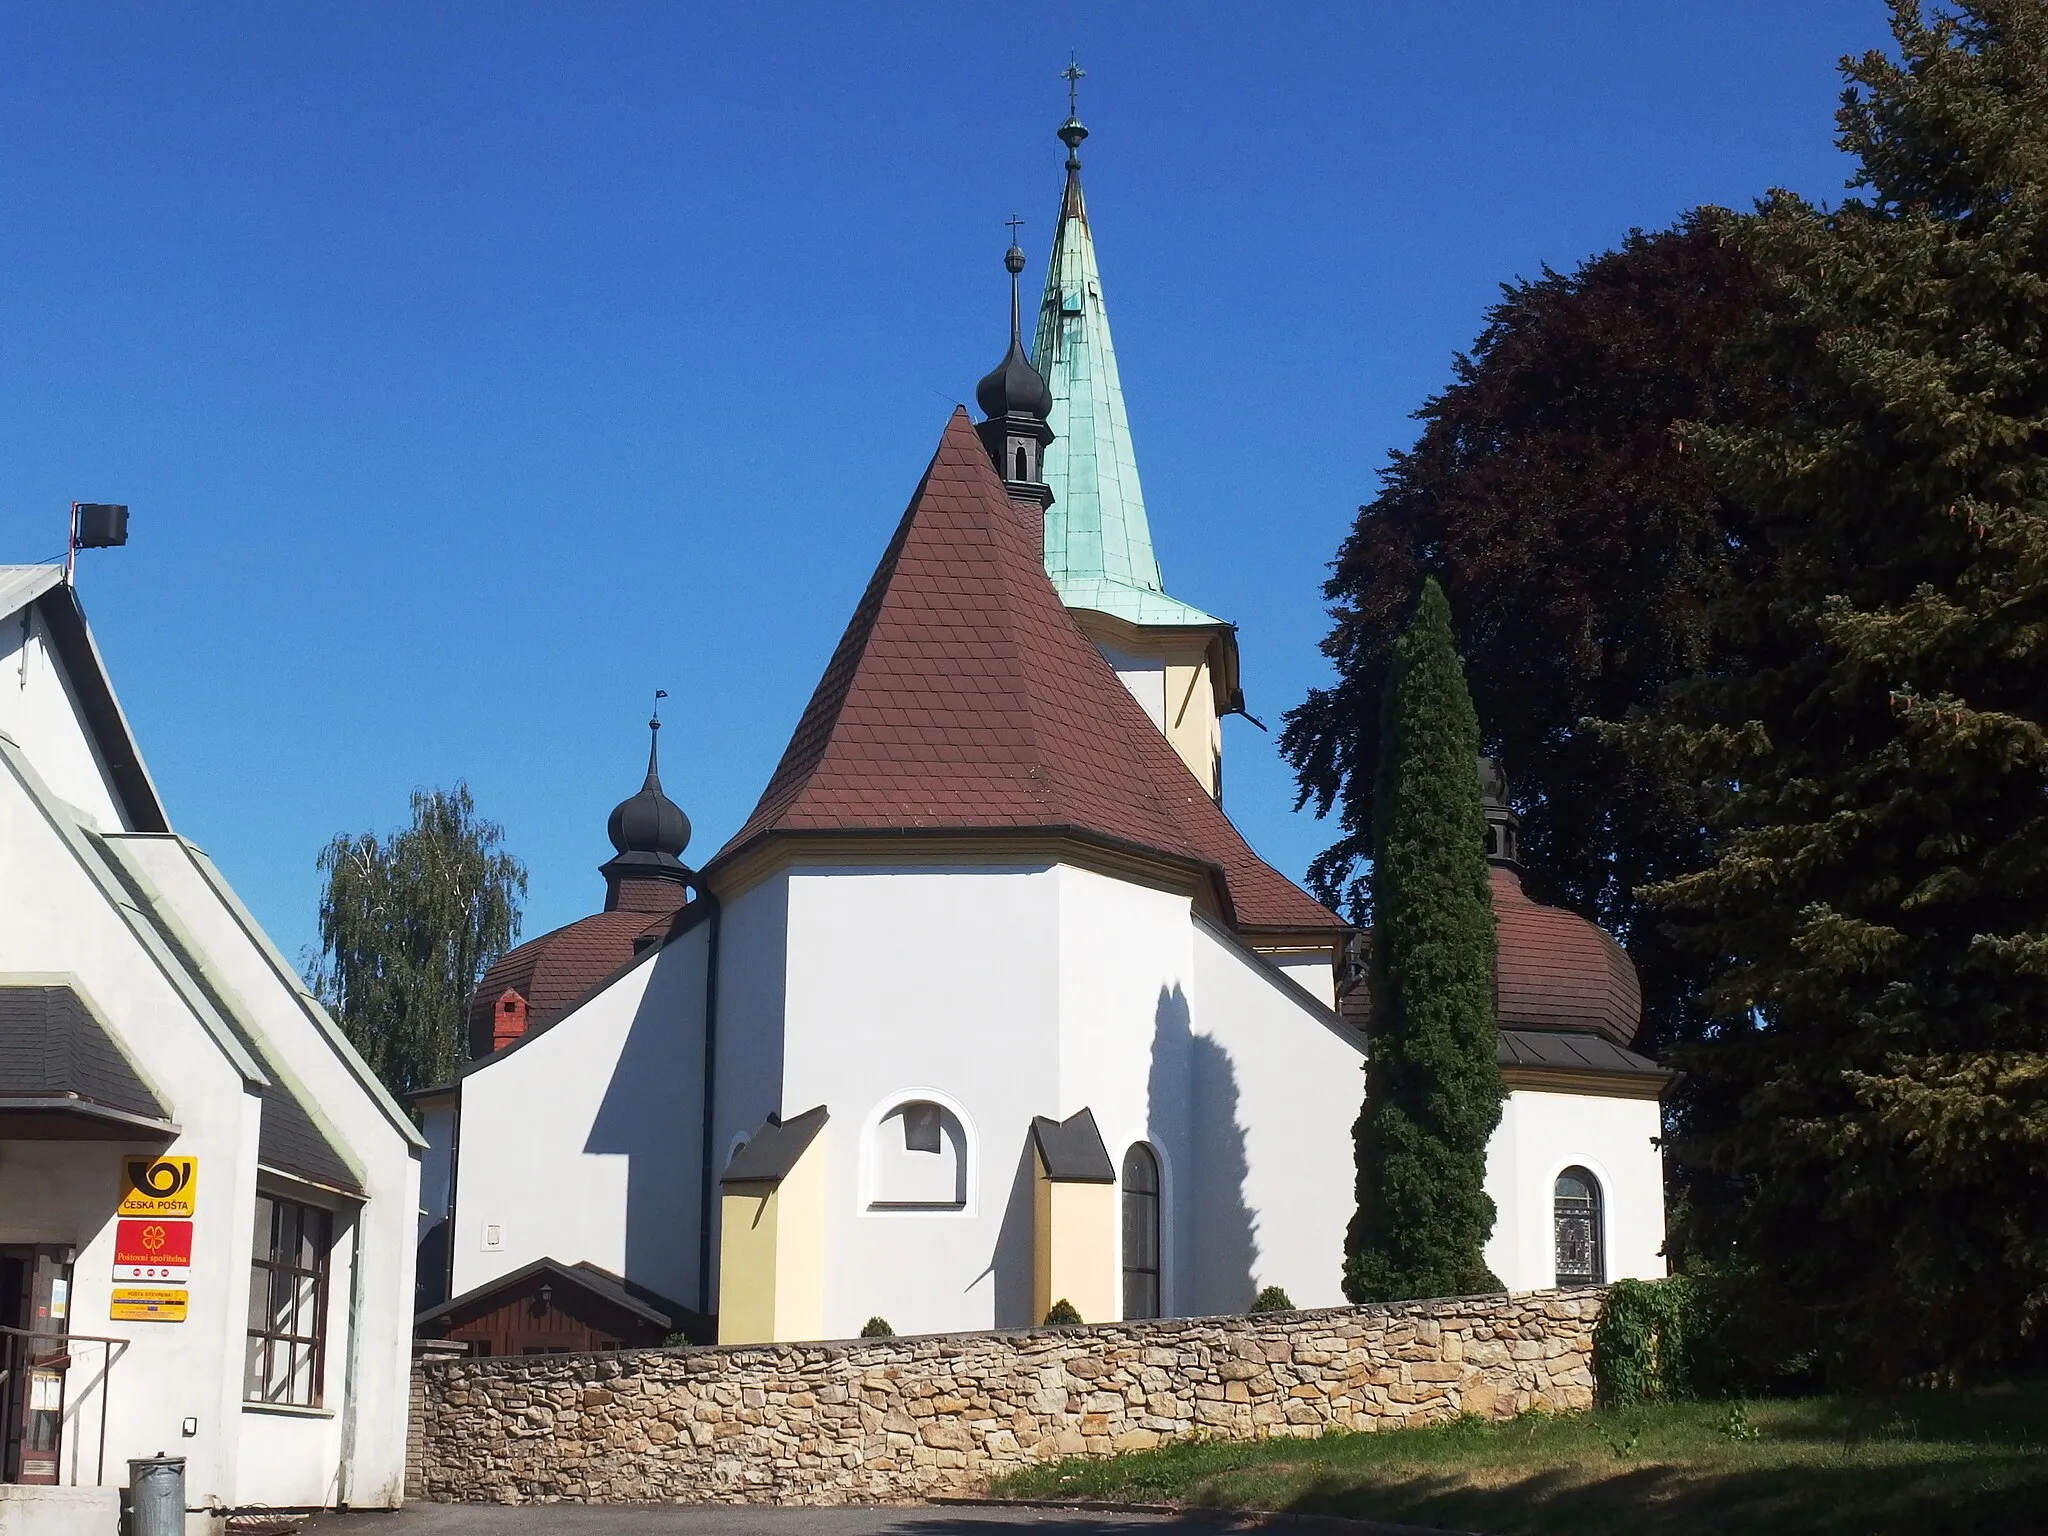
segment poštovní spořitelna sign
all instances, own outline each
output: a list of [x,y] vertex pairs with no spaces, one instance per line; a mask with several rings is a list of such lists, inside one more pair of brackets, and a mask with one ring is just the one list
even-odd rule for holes
[[113,1279],[117,1282],[144,1282],[162,1285],[181,1285],[189,1280],[193,1222],[167,1219],[125,1218],[117,1220]]

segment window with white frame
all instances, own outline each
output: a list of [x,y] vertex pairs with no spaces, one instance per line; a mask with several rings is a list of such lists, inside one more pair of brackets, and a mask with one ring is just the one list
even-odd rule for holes
[[959,1210],[966,1205],[968,1172],[967,1137],[958,1117],[946,1106],[924,1099],[911,1099],[894,1106],[880,1118],[869,1138],[870,1208],[888,1210]]

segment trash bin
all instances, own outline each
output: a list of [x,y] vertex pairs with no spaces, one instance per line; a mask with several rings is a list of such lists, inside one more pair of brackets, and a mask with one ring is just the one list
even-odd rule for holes
[[158,1456],[128,1460],[129,1478],[122,1502],[122,1536],[183,1536],[185,1509],[185,1457]]

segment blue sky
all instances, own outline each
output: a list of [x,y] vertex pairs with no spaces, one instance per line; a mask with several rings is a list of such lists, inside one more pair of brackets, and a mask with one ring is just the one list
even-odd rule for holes
[[[334,832],[397,826],[412,787],[464,779],[531,869],[528,936],[597,908],[608,808],[638,785],[651,690],[667,688],[664,777],[706,858],[751,808],[939,434],[1005,344],[1004,219],[1022,214],[1031,283],[1041,276],[1060,184],[1061,67],[1079,51],[1089,203],[1159,556],[1174,593],[1240,623],[1248,707],[1271,724],[1323,678],[1323,566],[1502,281],[1573,263],[1705,201],[1740,206],[1775,184],[1835,199],[1848,168],[1831,143],[1837,57],[1888,41],[1878,0],[1475,3],[1396,6],[441,4],[270,5],[10,4],[0,20],[0,563],[58,555],[71,498],[128,501],[131,545],[81,558],[80,592],[176,826],[208,848],[288,954],[315,940],[316,852]],[[1269,860],[1296,876],[1331,834],[1304,812],[1268,736],[1226,723],[1227,809]]]

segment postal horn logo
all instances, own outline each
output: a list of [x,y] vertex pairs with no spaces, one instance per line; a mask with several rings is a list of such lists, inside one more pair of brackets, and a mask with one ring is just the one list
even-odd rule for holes
[[157,1198],[168,1198],[181,1193],[190,1179],[193,1165],[189,1161],[160,1160],[146,1164],[138,1162],[132,1165],[132,1176],[141,1191]]

